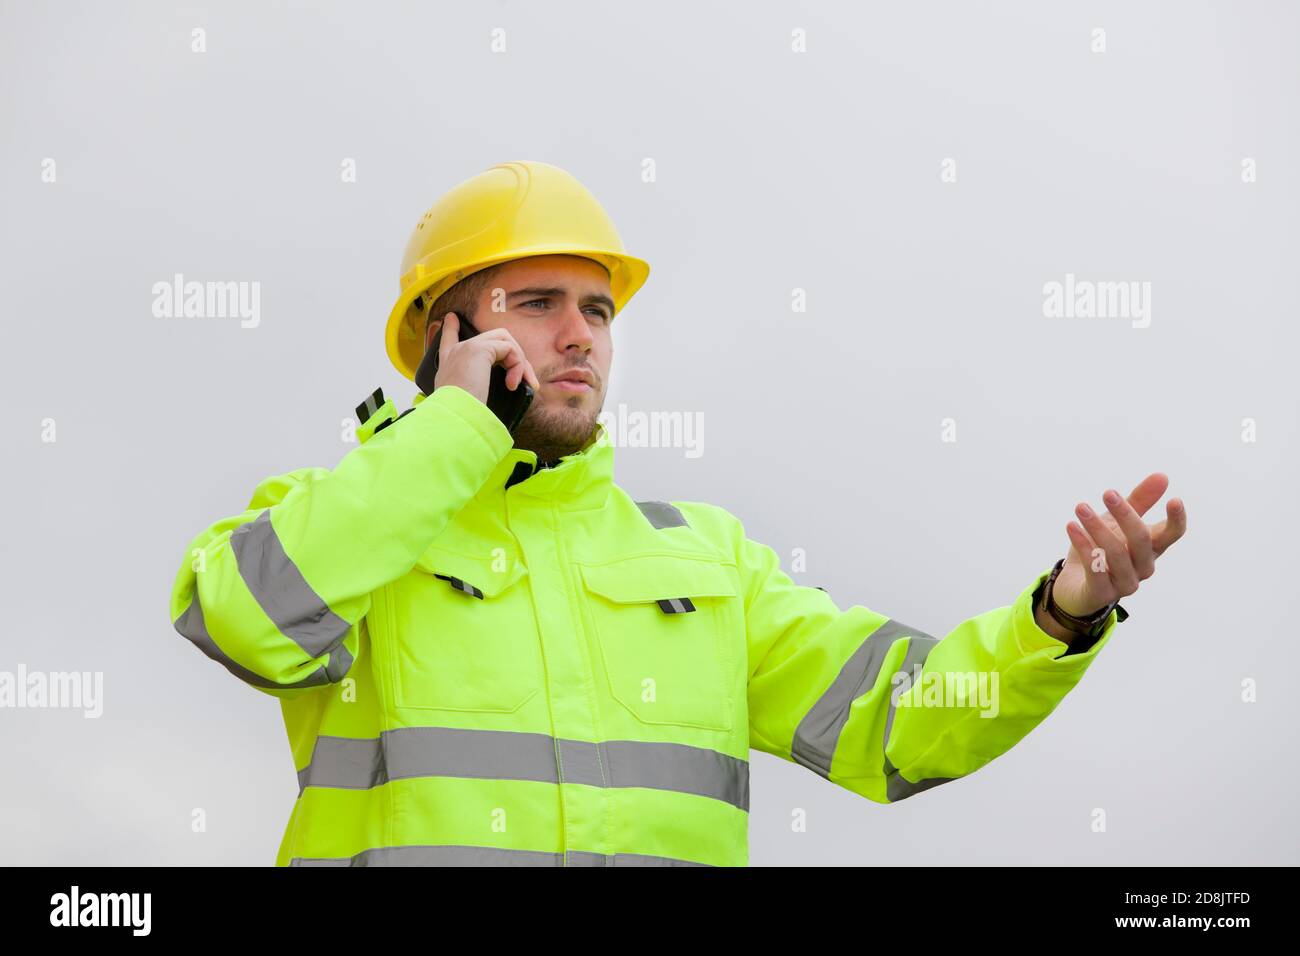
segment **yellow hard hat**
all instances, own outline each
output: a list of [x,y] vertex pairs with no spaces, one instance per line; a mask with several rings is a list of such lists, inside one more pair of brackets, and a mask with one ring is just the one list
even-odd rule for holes
[[603,207],[577,179],[563,169],[542,162],[520,161],[498,164],[451,189],[432,206],[417,225],[407,245],[401,268],[401,293],[390,314],[386,330],[386,352],[396,368],[412,382],[424,352],[424,330],[418,321],[420,313],[411,307],[416,298],[427,292],[430,302],[466,276],[497,263],[528,256],[558,254],[580,255],[601,263],[609,272],[616,315],[649,276],[649,264],[626,253],[615,227]]

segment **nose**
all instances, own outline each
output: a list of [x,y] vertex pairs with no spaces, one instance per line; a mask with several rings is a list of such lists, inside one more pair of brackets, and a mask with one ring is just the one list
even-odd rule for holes
[[569,303],[559,314],[560,327],[557,333],[559,351],[566,352],[571,346],[576,346],[584,352],[590,352],[594,341],[587,317],[577,303]]

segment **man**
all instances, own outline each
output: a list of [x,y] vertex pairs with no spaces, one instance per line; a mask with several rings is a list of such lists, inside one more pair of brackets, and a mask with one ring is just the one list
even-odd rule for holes
[[[646,263],[626,253],[603,208],[577,180],[552,165],[521,162],[498,165],[449,191],[419,223],[405,253],[401,296],[390,315],[386,345],[396,367],[411,380],[441,327],[435,387],[400,415],[378,392],[360,413],[359,444],[332,469],[308,468],[263,480],[245,511],[216,522],[194,539],[175,582],[170,615],[178,631],[247,684],[280,698],[300,787],[276,864],[726,865],[746,863],[750,747],[777,754],[877,803],[891,803],[974,771],[1025,737],[1079,680],[1124,615],[1116,602],[1154,572],[1154,559],[1184,533],[1186,511],[1172,498],[1167,519],[1150,528],[1140,519],[1168,487],[1162,473],[1145,478],[1126,500],[1108,492],[1102,515],[1079,505],[1066,558],[1028,584],[1012,604],[964,621],[941,640],[859,605],[841,611],[824,591],[792,582],[771,549],[747,538],[740,522],[720,506],[688,501],[634,501],[611,480],[613,449],[597,417],[609,384],[613,319],[649,275]],[[504,367],[508,390],[528,383],[537,394],[513,434],[486,403],[492,366]],[[461,340],[462,316],[481,333]]]

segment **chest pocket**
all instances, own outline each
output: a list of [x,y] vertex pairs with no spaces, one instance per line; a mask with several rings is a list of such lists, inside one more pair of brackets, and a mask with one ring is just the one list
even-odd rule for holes
[[415,571],[396,583],[391,589],[390,642],[395,703],[400,707],[479,712],[512,712],[541,690],[542,670],[524,565],[516,558],[482,560],[432,548],[422,558]]
[[630,557],[603,564],[579,565],[593,633],[610,692],[616,702],[642,724],[702,727],[717,730],[731,730],[734,698],[732,673],[737,664],[732,642],[739,617],[739,596],[734,567],[696,556],[655,554]]

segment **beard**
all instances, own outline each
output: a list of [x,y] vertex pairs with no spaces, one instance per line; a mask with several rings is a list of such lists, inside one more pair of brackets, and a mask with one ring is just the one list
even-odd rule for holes
[[603,400],[593,410],[583,398],[575,396],[558,403],[532,403],[514,432],[514,447],[535,452],[539,462],[551,462],[583,450],[594,436]]

